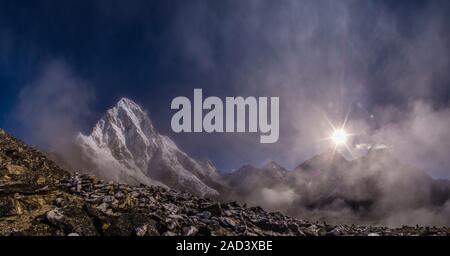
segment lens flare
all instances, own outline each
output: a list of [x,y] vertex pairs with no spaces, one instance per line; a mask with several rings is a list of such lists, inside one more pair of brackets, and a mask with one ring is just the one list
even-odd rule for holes
[[347,154],[348,152],[350,158],[353,158],[352,145],[352,141],[353,143],[352,137],[358,135],[354,133],[350,133],[347,128],[346,130],[348,119],[350,114],[350,110],[345,117],[345,118],[340,126],[334,125],[327,116],[328,115],[324,114],[324,118],[328,123],[330,127],[329,131],[331,136],[320,139],[321,140],[328,141],[330,145],[333,149],[332,154],[334,157],[335,152],[338,151],[342,154],[343,153]]
[[345,145],[347,141],[349,135],[345,130],[341,129],[338,129],[334,131],[331,137],[331,139],[335,144],[336,146]]

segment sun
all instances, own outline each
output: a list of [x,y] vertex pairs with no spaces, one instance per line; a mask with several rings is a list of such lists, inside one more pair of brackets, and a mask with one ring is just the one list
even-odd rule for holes
[[345,145],[349,136],[349,134],[343,129],[335,129],[333,133],[331,137],[330,137],[331,139],[335,144],[337,146]]
[[337,126],[330,121],[326,114],[324,114],[324,118],[328,123],[331,129],[327,129],[330,133],[329,137],[322,138],[321,141],[323,140],[328,141],[333,150],[332,152],[334,156],[335,151],[343,152],[347,152],[353,157],[352,149],[353,137],[359,135],[356,133],[354,133],[347,128],[348,118],[349,120],[350,111],[348,111],[346,116],[341,125]]
[[329,145],[327,145],[332,147],[332,155],[334,156],[335,152],[339,152],[342,154],[344,153],[353,159],[353,154],[352,149],[353,145],[353,136],[358,136],[358,134],[353,132],[347,128],[347,124],[350,113],[350,111],[348,111],[346,116],[341,125],[337,126],[330,121],[326,114],[324,114],[324,118],[328,123],[331,128],[326,130],[330,133],[329,137],[322,138],[320,141],[328,141]]

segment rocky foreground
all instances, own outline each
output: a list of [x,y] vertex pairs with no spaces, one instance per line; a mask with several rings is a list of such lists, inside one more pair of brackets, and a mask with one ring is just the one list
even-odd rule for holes
[[196,197],[188,193],[183,193],[159,187],[140,186],[135,187],[124,184],[107,183],[89,175],[72,175],[59,167],[36,149],[31,148],[0,130],[0,235],[19,235],[60,236],[73,235],[96,236],[102,235],[109,236],[168,236],[181,235],[185,236],[204,235],[242,235],[246,236],[265,235],[317,236],[322,235],[362,235],[366,236],[391,235],[450,235],[450,229],[433,227],[409,227],[395,228],[363,226],[336,226],[299,220],[277,213],[269,213],[259,207],[248,207],[234,203],[220,203],[204,198]]

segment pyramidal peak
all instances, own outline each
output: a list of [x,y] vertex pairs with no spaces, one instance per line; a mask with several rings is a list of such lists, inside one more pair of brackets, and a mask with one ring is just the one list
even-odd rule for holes
[[159,135],[154,128],[152,123],[144,110],[137,104],[133,101],[127,98],[121,98],[115,106],[106,111],[106,115],[99,120],[93,129],[92,133],[88,136],[82,136],[88,139],[92,139],[98,147],[112,150],[113,156],[117,158],[124,157],[127,155],[131,158],[135,159],[136,157],[135,153],[139,151],[148,153],[148,149],[151,145],[150,141],[152,141],[154,146],[156,146],[156,140],[159,136]]
[[77,138],[76,142],[81,150],[81,158],[87,160],[89,169],[94,169],[96,174],[103,178],[126,183],[139,183],[148,184],[161,183],[175,189],[188,191],[202,196],[209,195],[219,195],[218,191],[205,184],[205,179],[209,180],[210,176],[216,176],[217,170],[210,165],[193,159],[179,149],[175,143],[167,136],[161,135],[154,127],[147,113],[135,102],[127,98],[121,98],[116,105],[107,111],[94,127],[90,135],[80,134]]

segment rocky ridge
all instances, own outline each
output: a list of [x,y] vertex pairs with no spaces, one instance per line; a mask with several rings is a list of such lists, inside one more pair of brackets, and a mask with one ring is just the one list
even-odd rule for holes
[[0,130],[0,235],[45,235],[122,236],[167,236],[180,235],[184,236],[203,235],[293,235],[297,236],[340,235],[449,235],[450,229],[443,227],[409,227],[395,228],[348,225],[336,226],[292,218],[279,213],[270,213],[259,207],[247,207],[234,202],[222,203],[157,186],[134,186],[118,183],[102,181],[92,175],[70,174],[56,165],[41,153],[17,140]]

